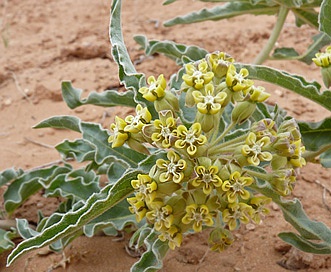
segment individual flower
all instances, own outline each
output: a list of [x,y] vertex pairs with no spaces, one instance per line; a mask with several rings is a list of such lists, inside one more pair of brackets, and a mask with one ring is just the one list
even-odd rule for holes
[[193,95],[198,111],[203,114],[213,114],[211,115],[218,113],[221,109],[223,103],[227,95],[225,92],[219,92],[219,93],[215,95],[214,92],[214,85],[210,83],[205,86],[204,92],[205,96],[202,92],[198,91],[193,91],[192,95]]
[[141,131],[144,125],[150,123],[150,122],[152,118],[151,114],[147,108],[148,107],[143,108],[139,103],[136,107],[136,116],[130,115],[129,115],[125,118],[125,122],[128,124],[124,127],[124,131],[127,132],[133,133],[137,133]]
[[318,53],[315,55],[316,57],[312,59],[315,64],[320,67],[321,67],[321,71],[322,77],[324,84],[327,88],[330,88],[331,86],[331,46],[328,46],[325,51],[325,52]]
[[112,134],[108,139],[108,143],[112,143],[112,148],[118,147],[122,146],[129,137],[129,133],[124,130],[127,125],[127,123],[121,118],[117,116],[115,118],[115,123],[113,123],[110,125],[110,129],[111,129],[113,133]]
[[207,206],[205,205],[204,205],[191,204],[186,207],[186,213],[182,219],[182,223],[185,224],[193,224],[193,230],[196,232],[200,232],[202,231],[202,227],[203,225],[212,226],[214,223],[211,215]]
[[218,252],[222,252],[228,248],[234,241],[234,238],[232,234],[229,230],[219,227],[217,228],[216,228],[210,232],[208,240],[209,246],[212,251]]
[[215,52],[211,54],[208,54],[207,57],[207,61],[209,64],[214,75],[220,78],[224,77],[226,75],[229,65],[234,62],[234,60],[229,54],[222,52]]
[[131,213],[135,214],[136,218],[136,221],[139,222],[144,218],[148,210],[148,209],[145,202],[139,197],[133,196],[135,197],[127,198],[128,203],[130,204],[129,209]]
[[180,183],[183,180],[184,176],[184,171],[186,168],[187,164],[185,160],[181,159],[179,155],[177,154],[172,150],[170,150],[167,154],[168,161],[161,159],[156,160],[156,165],[160,173],[159,178],[160,182],[167,182],[172,181],[176,183]]
[[266,92],[264,87],[260,86],[256,86],[252,85],[250,89],[248,95],[250,101],[257,102],[263,102],[270,97],[270,93],[268,93]]
[[143,200],[148,204],[154,200],[156,195],[156,191],[158,187],[157,183],[150,177],[147,175],[140,174],[136,177],[139,179],[135,180],[132,180],[131,183],[132,186],[135,191],[136,198],[142,200]]
[[272,159],[272,155],[268,150],[267,152],[270,142],[270,138],[266,136],[258,140],[257,139],[256,135],[252,132],[250,132],[247,137],[245,143],[242,147],[241,150],[242,155],[246,157],[248,162],[253,165],[257,166],[259,165],[261,161],[271,161]]
[[222,218],[224,223],[226,223],[229,227],[230,231],[235,230],[238,226],[238,221],[245,224],[249,223],[249,214],[251,214],[252,208],[252,207],[245,203],[232,203],[228,204],[228,208],[224,209],[222,213]]
[[268,205],[271,201],[272,199],[265,196],[257,196],[250,199],[249,204],[253,209],[252,210],[250,216],[253,222],[257,223],[255,224],[260,224],[263,218],[270,213],[270,210],[265,206]]
[[180,230],[177,226],[173,225],[170,228],[162,232],[158,237],[162,242],[168,241],[168,245],[170,249],[174,250],[176,247],[180,247],[181,244],[183,240],[183,236]]
[[147,83],[150,85],[147,87],[143,87],[138,90],[143,96],[145,99],[151,102],[153,102],[158,99],[163,97],[165,94],[165,90],[167,85],[164,77],[162,73],[161,75],[158,76],[157,81],[154,76],[150,76],[147,81]]
[[269,181],[272,186],[280,195],[284,196],[288,196],[292,191],[294,187],[294,184],[296,180],[296,175],[295,171],[291,168],[285,168],[287,169],[282,169],[274,170],[271,174],[271,180]]
[[222,188],[223,191],[226,192],[226,195],[229,203],[233,203],[238,201],[240,196],[240,198],[245,200],[249,199],[250,195],[249,191],[248,191],[244,188],[250,185],[251,185],[254,181],[252,177],[246,176],[241,175],[239,171],[234,171],[234,172],[230,174],[230,176],[228,180],[223,181]]
[[166,205],[161,201],[154,201],[150,204],[151,210],[146,213],[146,217],[150,222],[154,224],[154,228],[158,231],[169,229],[173,223],[174,219],[173,210],[171,206],[170,205]]
[[186,149],[187,153],[191,156],[195,155],[197,152],[199,147],[203,145],[207,142],[207,138],[203,135],[201,133],[202,131],[200,123],[195,123],[189,128],[191,129],[188,129],[183,125],[178,126],[176,130],[176,135],[179,139],[175,141],[175,147],[178,148],[182,149]]
[[245,94],[253,84],[253,81],[248,79],[247,78],[249,74],[248,70],[244,68],[242,68],[238,74],[236,71],[236,67],[232,64],[230,64],[226,75],[226,83],[229,89],[235,92],[237,92],[241,91]]
[[193,186],[198,188],[202,188],[203,192],[207,195],[211,194],[212,190],[216,187],[218,187],[222,186],[222,181],[220,177],[218,175],[219,170],[217,166],[215,165],[211,165],[211,163],[210,162],[208,166],[199,165],[195,167],[195,172],[196,176],[191,182]]
[[172,111],[162,111],[160,112],[159,113],[159,119],[154,120],[153,124],[144,126],[143,131],[144,135],[149,138],[158,145],[164,148],[169,148],[172,144],[173,132],[177,126],[176,121],[173,116],[173,115]]
[[185,65],[185,69],[186,73],[182,76],[183,82],[184,80],[185,85],[182,86],[184,89],[188,87],[192,87],[195,89],[199,90],[201,89],[207,84],[211,81],[214,75],[213,72],[209,71],[207,62],[204,59],[196,63],[189,63]]
[[231,115],[231,119],[233,123],[240,124],[244,123],[248,118],[250,118],[255,111],[256,109],[256,103],[252,102],[248,100],[249,101],[246,101],[238,102],[233,109]]
[[271,119],[267,118],[266,118],[254,123],[253,123],[250,129],[258,138],[262,138],[265,136],[269,137],[269,138],[273,143],[276,138],[277,134],[277,127],[275,121]]

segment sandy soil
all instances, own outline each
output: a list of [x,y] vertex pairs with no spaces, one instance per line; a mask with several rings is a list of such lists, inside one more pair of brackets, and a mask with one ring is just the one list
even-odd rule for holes
[[[31,126],[52,115],[75,115],[86,121],[98,122],[107,128],[117,113],[120,109],[87,107],[70,110],[61,99],[60,80],[73,80],[74,86],[84,89],[86,95],[90,90],[120,89],[117,74],[117,67],[110,54],[108,32],[110,1],[102,0],[93,1],[51,0],[4,1],[0,2],[0,29],[3,40],[0,44],[0,170],[13,166],[28,169],[61,159],[52,147],[64,139],[74,139],[78,134],[53,129],[33,130]],[[265,16],[244,16],[219,22],[210,22],[167,28],[162,26],[163,21],[199,8],[212,5],[189,0],[183,0],[173,5],[162,7],[162,1],[148,0],[123,1],[123,22],[124,34],[129,52],[138,70],[148,76],[164,73],[167,78],[178,68],[173,62],[160,55],[146,58],[132,38],[137,34],[145,34],[151,39],[167,39],[182,43],[193,44],[203,47],[211,52],[217,50],[225,51],[241,62],[251,62],[267,39],[276,18]],[[245,226],[236,233],[237,241],[229,250],[221,254],[209,252],[205,255],[207,250],[206,233],[188,236],[180,249],[169,253],[165,260],[163,271],[269,271],[281,272],[287,269],[307,271],[331,271],[331,257],[304,254],[283,243],[276,235],[281,231],[292,231],[291,227],[282,218],[281,211],[275,206],[271,206],[272,213],[260,226]],[[125,251],[128,237],[121,238],[97,236],[91,239],[82,237],[73,242],[65,251],[65,255],[51,253],[44,249],[31,252],[20,259],[9,268],[5,268],[6,253],[0,256],[0,271],[8,272],[21,271],[31,272],[48,271],[99,271],[129,271],[130,266],[137,260]],[[331,215],[325,203],[331,203],[330,196],[323,200],[323,186],[331,188],[330,171],[315,165],[307,165],[302,171],[293,195],[301,200],[310,217],[331,226]],[[319,106],[288,91],[265,84],[272,96],[271,103],[277,103],[299,120],[317,121],[331,114]],[[303,26],[298,32],[292,19],[287,22],[278,45],[283,46],[293,45],[302,53],[314,31]],[[15,216],[28,218],[33,223],[36,219],[36,211],[40,209],[47,213],[53,210],[56,203],[37,195],[28,200],[19,210]],[[305,76],[309,79],[321,80],[318,68],[297,62],[282,62],[270,61],[265,64]]]

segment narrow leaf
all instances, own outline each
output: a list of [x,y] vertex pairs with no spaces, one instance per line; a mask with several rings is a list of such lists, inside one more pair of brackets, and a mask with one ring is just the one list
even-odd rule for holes
[[189,45],[179,44],[172,41],[164,41],[150,40],[149,42],[145,36],[135,36],[134,38],[137,43],[142,46],[142,48],[148,56],[157,53],[161,53],[172,59],[174,59],[178,64],[183,56],[187,57],[191,60],[199,60],[205,57],[208,51],[204,49],[197,46],[193,46]]
[[284,48],[279,48],[275,49],[275,50],[272,56],[275,58],[280,59],[286,59],[290,57],[292,57],[299,56],[298,52],[293,48],[283,47]]
[[77,210],[64,214],[60,221],[46,228],[38,235],[22,242],[12,251],[7,260],[7,265],[9,265],[16,259],[23,254],[30,251],[50,244],[62,238],[74,233],[80,229],[90,221],[104,213],[130,194],[133,190],[130,183],[132,179],[136,178],[140,171],[136,170],[136,171],[129,172],[113,186],[109,185],[105,187],[98,193],[94,194],[86,201],[82,207]]
[[61,154],[64,159],[73,158],[79,162],[90,161],[94,159],[95,155],[95,148],[92,144],[87,141],[83,139],[78,139],[74,141],[72,141],[66,140],[59,144],[55,146],[55,149]]
[[12,168],[4,170],[0,174],[0,186],[5,185],[5,184],[10,182],[15,179],[19,176],[23,174],[23,170],[19,169],[17,170],[13,168]]
[[230,2],[226,4],[209,9],[205,8],[199,11],[195,12],[169,20],[164,23],[165,26],[171,26],[179,24],[188,24],[210,20],[220,20],[237,16],[245,14],[250,14],[259,15],[263,14],[268,15],[276,14],[279,10],[279,6],[272,6],[264,4],[256,4],[254,5],[246,2],[240,3],[242,2]]
[[65,129],[69,129],[77,132],[81,132],[80,127],[80,119],[74,116],[54,116],[42,121],[38,124],[33,127],[34,128],[52,128]]
[[294,233],[288,232],[290,233],[279,233],[278,236],[284,241],[305,252],[316,254],[331,254],[331,246],[330,244],[322,243],[316,243],[309,241]]
[[320,163],[321,163],[323,167],[327,168],[331,168],[331,149],[329,149],[329,150],[321,154],[320,159]]
[[14,231],[8,231],[1,229],[0,230],[0,254],[3,252],[12,248],[15,246],[14,242],[12,242],[12,239],[16,237],[16,232]]
[[319,30],[325,33],[329,36],[331,37],[331,16],[330,18],[331,10],[331,0],[323,0],[320,8],[319,19]]
[[133,91],[127,91],[123,93],[119,93],[118,91],[114,90],[107,90],[103,92],[99,93],[93,91],[89,94],[87,98],[82,99],[81,96],[83,91],[72,86],[71,82],[65,80],[62,84],[62,93],[63,97],[69,108],[73,109],[82,105],[90,104],[98,106],[108,107],[117,106],[124,106],[135,107],[136,105],[134,99],[134,95]]

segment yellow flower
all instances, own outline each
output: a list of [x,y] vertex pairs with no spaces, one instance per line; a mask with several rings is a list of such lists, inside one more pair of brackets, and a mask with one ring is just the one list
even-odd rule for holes
[[163,97],[165,94],[166,85],[166,81],[162,73],[161,76],[160,74],[157,80],[156,80],[154,76],[150,76],[147,81],[147,82],[149,85],[149,87],[143,87],[138,90],[143,96],[145,99],[151,102],[153,102],[158,99]]
[[200,232],[202,231],[202,227],[203,225],[212,226],[214,223],[211,215],[207,206],[203,204],[198,206],[197,204],[191,204],[186,207],[186,213],[185,215],[182,219],[182,223],[185,224],[193,224],[193,230],[196,232]]
[[272,186],[280,195],[285,196],[289,195],[292,191],[296,180],[296,174],[294,170],[290,168],[286,168],[288,169],[280,169],[273,171],[271,175],[272,179],[271,178],[270,183]]
[[148,210],[148,209],[145,202],[139,198],[135,197],[127,198],[128,203],[132,206],[129,207],[130,212],[136,215],[136,221],[139,222],[144,218]]
[[214,230],[210,232],[208,241],[210,249],[213,251],[217,252],[221,252],[228,248],[234,241],[234,238],[230,231],[223,228],[215,228]]
[[272,199],[265,196],[257,196],[250,199],[249,205],[254,209],[251,212],[250,216],[253,222],[257,223],[255,224],[260,224],[262,220],[261,218],[270,213],[270,210],[265,206],[268,205],[271,201]]
[[255,102],[263,102],[270,97],[270,94],[266,92],[265,93],[265,88],[261,86],[257,86],[257,87],[253,85],[250,89],[249,94],[249,100]]
[[236,71],[236,67],[232,64],[230,64],[226,75],[226,83],[229,89],[235,92],[243,91],[244,95],[245,94],[253,84],[253,80],[246,79],[249,74],[248,70],[244,68],[242,68],[238,74]]
[[247,137],[245,142],[246,144],[242,146],[241,152],[243,156],[247,157],[247,161],[251,164],[257,166],[260,164],[260,161],[271,161],[272,159],[272,155],[270,152],[266,151],[269,147],[270,141],[269,137],[266,136],[258,140],[257,139],[256,135],[252,132],[250,132]]
[[196,178],[192,180],[192,185],[195,187],[202,187],[204,193],[207,195],[211,194],[212,190],[216,187],[218,187],[222,186],[222,182],[221,178],[217,175],[219,171],[218,167],[214,165],[210,165],[210,166],[206,168],[205,166],[200,165],[196,167],[195,168],[195,172],[197,176]]
[[193,91],[192,95],[194,99],[197,106],[198,111],[203,114],[215,114],[219,112],[225,99],[228,95],[224,92],[219,92],[218,94],[214,95],[214,85],[210,83],[205,86],[205,95],[201,94],[203,93],[199,91]]
[[159,177],[160,182],[165,182],[172,181],[176,183],[180,183],[184,177],[184,170],[186,169],[186,165],[187,165],[186,161],[182,159],[180,159],[179,155],[174,152],[174,151],[170,150],[167,154],[168,161],[162,159],[158,159],[156,162],[157,167],[160,171],[161,173]]
[[158,231],[169,229],[173,223],[174,219],[173,210],[171,206],[170,205],[166,205],[161,201],[154,201],[150,204],[151,210],[146,213],[146,217],[150,222],[154,224],[154,228]]
[[151,114],[147,108],[148,107],[143,108],[139,103],[136,107],[136,116],[134,116],[130,115],[125,118],[125,121],[127,124],[124,129],[124,131],[132,133],[137,133],[141,131],[144,125],[150,123],[150,122],[152,118]]
[[242,176],[238,171],[234,171],[230,176],[229,180],[227,180],[223,181],[222,190],[227,193],[226,194],[229,203],[233,203],[238,201],[239,197],[245,200],[249,199],[250,195],[249,191],[248,191],[244,188],[252,184],[254,180],[253,179],[252,177]]
[[232,203],[228,204],[228,208],[223,210],[222,214],[222,218],[225,223],[229,226],[230,231],[235,230],[238,226],[238,220],[242,223],[246,224],[249,223],[249,214],[251,213],[252,207],[244,203],[239,202],[241,203]]
[[184,89],[188,86],[188,87],[192,87],[198,90],[202,89],[204,85],[209,83],[212,79],[214,75],[213,72],[209,71],[207,62],[204,59],[197,63],[198,64],[189,63],[185,65],[186,74],[184,74],[182,78],[184,81],[185,85],[183,85]]
[[129,133],[124,130],[127,124],[123,119],[117,116],[115,118],[115,123],[110,124],[110,128],[113,132],[113,134],[108,138],[108,142],[111,143],[112,143],[112,148],[118,147],[122,146],[129,137]]
[[328,46],[325,51],[325,52],[316,53],[315,56],[316,57],[312,59],[314,63],[318,66],[323,67],[329,67],[331,64],[331,46]]
[[201,131],[202,131],[200,123],[195,123],[190,127],[189,131],[184,125],[177,126],[179,127],[176,130],[176,134],[179,138],[175,143],[175,147],[178,148],[182,149],[186,148],[187,153],[191,156],[192,156],[197,153],[198,149],[198,147],[203,145],[207,142],[207,138],[203,135],[201,135]]
[[207,55],[207,60],[212,69],[212,71],[214,74],[216,76],[220,78],[224,77],[226,75],[229,65],[234,62],[234,60],[231,56],[226,53],[222,52],[214,52],[214,53]]
[[170,228],[160,234],[158,237],[162,242],[168,241],[168,245],[170,249],[174,250],[176,247],[180,247],[181,244],[183,240],[182,232],[181,234],[180,229],[173,225]]
[[135,190],[136,195],[137,199],[143,200],[148,204],[154,200],[156,196],[156,191],[158,187],[157,183],[150,177],[147,175],[139,174],[137,180],[132,180],[131,183],[132,186]]

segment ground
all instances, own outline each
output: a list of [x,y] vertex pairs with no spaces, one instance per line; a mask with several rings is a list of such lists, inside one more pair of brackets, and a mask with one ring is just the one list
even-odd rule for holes
[[[53,0],[1,0],[0,5],[0,28],[2,39],[0,43],[0,170],[12,167],[27,169],[58,161],[61,157],[52,147],[66,138],[75,139],[78,134],[52,129],[35,130],[31,127],[45,118],[55,115],[75,115],[86,121],[98,122],[107,128],[116,114],[123,114],[123,109],[86,107],[70,110],[62,100],[60,86],[61,80],[71,80],[75,87],[82,88],[85,94],[92,90],[100,91],[121,88],[117,74],[117,67],[111,56],[108,35],[110,1],[102,0],[91,1]],[[146,0],[124,1],[123,12],[124,37],[131,57],[138,71],[151,75],[164,74],[167,78],[177,70],[176,64],[160,55],[146,57],[132,38],[138,34],[146,35],[150,39],[167,39],[182,43],[198,45],[210,51],[220,50],[231,54],[238,62],[250,63],[267,40],[276,18],[270,16],[243,16],[218,22],[210,22],[166,28],[161,23],[177,15],[213,5],[190,0],[183,0],[163,8],[162,1]],[[206,232],[187,237],[180,249],[169,253],[164,262],[163,272],[178,271],[270,271],[281,272],[287,269],[307,271],[329,271],[331,267],[331,257],[304,254],[288,246],[277,237],[278,232],[294,230],[284,220],[278,207],[273,205],[271,215],[259,226],[248,225],[236,233],[237,241],[229,250],[221,254],[207,252]],[[128,237],[119,238],[99,236],[92,238],[80,237],[65,250],[64,255],[51,253],[46,249],[37,250],[25,255],[9,268],[5,268],[6,253],[0,256],[0,271],[9,272],[18,271],[35,272],[44,271],[99,271],[129,271],[130,267],[137,259],[126,252]],[[301,200],[306,211],[310,217],[331,226],[330,197],[327,189],[331,188],[330,171],[309,163],[302,171],[292,196]],[[299,120],[318,121],[329,115],[327,110],[293,93],[264,83],[264,85],[272,95],[270,102],[278,104]],[[308,27],[296,28],[293,18],[289,18],[277,46],[294,46],[302,53],[315,32]],[[319,68],[293,61],[269,61],[264,64],[304,76],[309,80],[321,80]],[[33,223],[36,219],[36,211],[40,209],[47,213],[54,209],[55,201],[44,199],[41,194],[31,198],[19,210],[15,216],[28,218]]]

